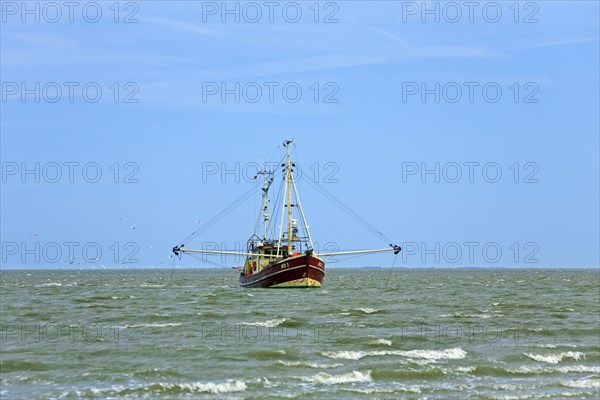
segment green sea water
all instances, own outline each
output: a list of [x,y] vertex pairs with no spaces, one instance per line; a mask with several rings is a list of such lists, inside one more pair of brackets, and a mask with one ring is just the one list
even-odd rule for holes
[[130,399],[145,398],[186,399],[220,398],[241,399],[402,399],[598,399],[600,394],[600,280],[599,270],[417,269],[395,269],[389,277],[386,269],[329,269],[321,289],[239,289],[236,271],[217,269],[176,270],[169,285],[170,270],[51,270],[1,271],[0,360],[0,398],[5,399]]

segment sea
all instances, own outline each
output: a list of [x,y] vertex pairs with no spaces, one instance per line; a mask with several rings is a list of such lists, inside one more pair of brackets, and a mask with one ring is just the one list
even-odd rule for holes
[[376,269],[327,269],[322,289],[240,289],[236,270],[199,268],[168,270],[5,270],[1,272],[0,357],[0,399],[460,399],[598,399],[600,395],[600,273],[598,269]]

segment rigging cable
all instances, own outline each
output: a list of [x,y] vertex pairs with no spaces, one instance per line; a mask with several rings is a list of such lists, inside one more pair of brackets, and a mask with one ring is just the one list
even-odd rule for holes
[[[252,187],[231,203],[228,205],[216,215],[195,231],[180,242],[182,245],[196,238],[215,224],[236,208],[243,203],[254,194],[255,194],[257,189],[260,185],[262,181],[257,180]],[[276,176],[276,171],[274,171],[273,176]],[[280,164],[283,159],[282,157],[279,163]]]
[[237,207],[249,198],[254,194],[260,182],[256,182],[251,188],[227,206],[221,211],[207,222],[183,240],[179,243],[185,243],[196,238],[197,237]]
[[372,233],[388,244],[393,245],[393,241],[378,230],[342,201],[317,182],[310,177],[308,177],[307,182],[335,205],[354,219],[364,227]]
[[270,235],[273,240],[275,237],[275,224],[273,224],[273,221],[276,221],[279,215],[280,210],[280,206],[279,205],[282,200],[283,192],[284,185],[280,185],[279,190],[276,197],[275,196],[275,201],[272,208],[274,211],[269,221],[267,229],[270,231]]

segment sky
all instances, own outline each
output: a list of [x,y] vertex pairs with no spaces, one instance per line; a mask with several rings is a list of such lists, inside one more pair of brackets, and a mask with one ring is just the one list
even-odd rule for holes
[[[1,160],[2,167],[0,227],[2,254],[0,268],[172,268],[171,249],[252,187],[257,165],[281,160],[283,140],[294,138],[293,158],[302,170],[404,249],[396,258],[391,254],[328,261],[328,266],[465,267],[599,267],[599,3],[595,1],[473,2],[340,1],[254,2],[145,1],[111,2],[0,2]],[[298,186],[313,238],[320,248],[344,250],[382,248],[389,246],[312,189],[299,175]],[[235,249],[250,237],[261,201],[258,192],[185,247]],[[215,257],[208,261],[185,257],[176,261],[175,268],[241,265],[240,259]]]

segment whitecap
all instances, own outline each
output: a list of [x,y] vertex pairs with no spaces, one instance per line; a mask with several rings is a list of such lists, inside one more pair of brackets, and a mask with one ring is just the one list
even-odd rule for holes
[[336,359],[358,360],[368,355],[368,353],[363,351],[326,351],[321,353],[323,356]]
[[575,360],[579,360],[584,357],[584,354],[580,352],[574,352],[568,351],[570,352],[565,352],[557,354],[542,354],[522,353],[527,357],[539,362],[542,362],[552,364],[557,364],[563,360],[567,358]]
[[460,348],[450,348],[452,349],[440,350],[415,350],[403,352],[405,357],[415,358],[419,358],[431,360],[448,359],[461,359],[466,358],[467,352]]
[[179,326],[182,324],[180,323],[154,323],[150,324],[128,324],[123,327],[126,329],[136,328],[147,327],[174,327]]
[[543,348],[548,348],[553,349],[557,348],[557,346],[552,344],[533,344],[529,345],[532,347]]
[[373,381],[370,370],[365,372],[357,371],[353,371],[349,373],[338,375],[333,375],[322,372],[310,377],[302,377],[301,379],[304,381],[311,382],[328,385],[349,383],[368,382]]
[[567,373],[575,372],[584,373],[591,373],[600,374],[600,366],[572,365],[570,366],[562,366],[557,368],[556,370],[560,372]]
[[245,382],[237,380],[235,381],[231,381],[219,383],[210,382],[204,383],[200,382],[192,383],[178,383],[174,384],[168,383],[159,383],[158,385],[166,389],[178,389],[191,392],[207,392],[215,394],[245,391],[247,388]]
[[600,388],[600,380],[584,379],[580,379],[582,380],[577,380],[561,381],[560,383],[562,386],[574,388],[589,388],[596,389]]
[[486,319],[491,318],[491,315],[483,313],[484,314],[475,314],[465,313],[465,314],[458,312],[456,312],[452,314],[444,314],[438,315],[438,317],[445,318],[475,318]]
[[390,393],[404,392],[413,393],[421,393],[420,387],[416,386],[402,386],[394,389],[372,388],[347,388],[343,390],[364,394]]
[[438,350],[421,350],[401,351],[397,350],[381,351],[330,351],[320,353],[324,356],[335,359],[339,359],[358,360],[368,356],[375,356],[396,355],[405,357],[430,360],[451,359],[462,359],[466,357],[467,352],[460,348],[450,348],[452,349]]
[[475,371],[477,367],[471,366],[467,367],[458,367],[454,369],[451,369],[450,372],[451,372],[470,373]]
[[521,367],[515,368],[508,368],[507,367],[506,372],[513,374],[527,374],[540,373],[551,372],[551,370],[539,367],[519,366]]
[[113,385],[108,388],[89,388],[86,392],[78,391],[64,392],[58,398],[63,398],[75,395],[78,399],[89,393],[103,398],[112,397],[108,395],[115,392],[119,394],[125,391],[129,391],[133,390],[145,392],[160,392],[164,390],[178,390],[192,393],[197,392],[201,392],[217,394],[235,392],[240,392],[245,391],[247,387],[244,381],[237,380],[217,383],[213,382],[172,383],[157,383],[146,386],[131,386],[127,387],[122,385]]
[[357,310],[362,312],[366,314],[370,314],[375,313],[380,311],[379,309],[371,308],[358,308]]
[[375,340],[370,342],[370,344],[379,345],[385,345],[390,346],[392,345],[392,341],[385,339],[377,339]]
[[286,361],[278,360],[278,363],[285,366],[302,366],[319,369],[337,368],[338,367],[343,366],[343,364],[339,363],[334,363],[330,364],[309,362],[293,361]]
[[261,322],[243,322],[239,323],[242,325],[253,326],[267,327],[271,328],[272,327],[276,327],[287,321],[289,321],[289,318],[281,318],[277,319],[274,319]]
[[520,395],[500,395],[502,396],[497,396],[493,397],[493,399],[498,400],[518,400],[531,398],[527,395],[522,396]]

